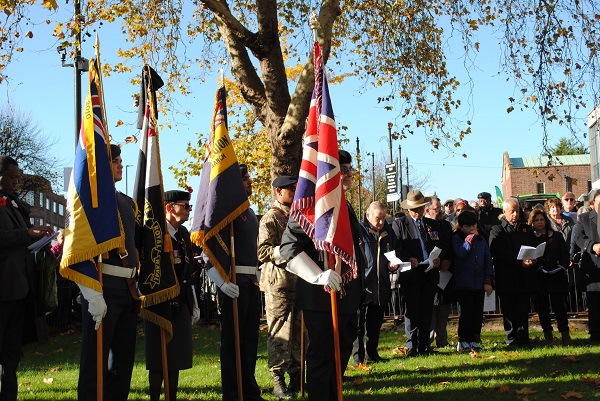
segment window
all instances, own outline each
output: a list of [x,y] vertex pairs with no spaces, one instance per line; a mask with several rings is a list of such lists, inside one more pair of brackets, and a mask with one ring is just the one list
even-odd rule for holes
[[46,210],[51,211],[52,211],[51,206],[51,200],[48,198],[46,198]]
[[35,204],[35,197],[33,192],[30,191],[26,193],[25,199],[26,203],[30,205],[30,206],[34,206]]
[[42,226],[44,225],[44,221],[41,217],[39,220],[39,225]]
[[35,220],[32,216],[30,219],[30,223],[33,225],[35,225]]
[[545,184],[543,183],[537,183],[537,193],[540,194],[545,193]]
[[38,194],[39,200],[39,207],[43,207],[43,197],[41,193]]
[[64,216],[64,206],[63,204],[59,204],[59,210],[58,212],[60,216]]

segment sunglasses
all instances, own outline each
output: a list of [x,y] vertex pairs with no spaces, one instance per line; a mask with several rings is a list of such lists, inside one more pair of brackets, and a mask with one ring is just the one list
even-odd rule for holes
[[188,203],[175,203],[175,202],[171,204],[181,206],[186,210],[192,210],[192,205]]
[[344,174],[350,173],[354,173],[354,171],[355,171],[353,167],[349,167],[343,166],[341,168],[341,172]]
[[575,201],[575,199],[573,198],[566,198],[563,200],[568,201]]

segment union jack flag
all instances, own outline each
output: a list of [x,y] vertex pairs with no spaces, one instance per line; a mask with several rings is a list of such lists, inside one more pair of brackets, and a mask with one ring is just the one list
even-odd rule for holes
[[341,276],[345,284],[358,276],[354,259],[354,250],[348,210],[341,181],[337,134],[333,112],[326,77],[324,73],[321,46],[315,42],[314,47],[315,83],[310,108],[301,164],[295,197],[291,207],[290,215],[299,223],[303,230],[315,243],[316,249],[339,255],[345,263],[342,267]]

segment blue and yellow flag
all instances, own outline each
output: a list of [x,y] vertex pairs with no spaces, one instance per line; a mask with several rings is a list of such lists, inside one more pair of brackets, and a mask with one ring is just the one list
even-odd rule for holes
[[227,227],[237,217],[250,207],[249,201],[245,190],[236,155],[228,133],[227,124],[226,91],[222,86],[216,93],[216,103],[211,133],[207,141],[205,157],[201,175],[200,185],[197,195],[191,231],[191,238],[194,243],[202,247],[204,252],[225,282],[229,282],[231,261],[230,236]]
[[142,93],[139,98],[144,99],[144,116],[138,123],[141,130],[140,141],[140,149],[133,197],[139,206],[143,207],[142,220],[138,222],[138,235],[136,235],[136,247],[139,252],[140,265],[138,275],[138,287],[142,309],[139,313],[141,317],[156,324],[167,331],[168,341],[172,335],[171,314],[171,306],[167,301],[178,296],[179,292],[179,285],[176,277],[171,253],[173,249],[170,235],[168,231],[165,213],[163,181],[161,171],[158,132],[156,125],[157,116],[156,103],[156,91],[163,86],[163,81],[151,67],[145,65],[142,72]]
[[102,292],[98,274],[93,258],[112,249],[124,247],[124,240],[121,234],[122,230],[117,208],[116,191],[112,174],[109,139],[105,127],[102,90],[99,62],[93,59],[89,63],[89,91],[86,98],[80,132],[68,192],[63,254],[60,267],[61,275],[79,284]]

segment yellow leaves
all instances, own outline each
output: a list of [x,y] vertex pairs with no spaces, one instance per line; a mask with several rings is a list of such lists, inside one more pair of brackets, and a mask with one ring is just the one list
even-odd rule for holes
[[125,123],[120,119],[116,122],[115,127],[117,127],[121,126]]
[[56,0],[43,0],[42,3],[45,8],[51,10],[57,10],[58,8],[58,4],[57,6]]
[[63,29],[63,25],[59,22],[57,22],[57,24],[52,35],[62,40],[65,36],[62,30]]
[[510,113],[515,109],[513,108],[515,107],[511,106],[509,107],[508,107],[506,111],[508,112],[506,113]]
[[478,51],[479,51],[480,44],[479,42],[475,42],[474,45],[475,50]]
[[135,136],[130,136],[126,137],[124,141],[127,143],[137,143],[138,141],[137,137]]
[[579,399],[583,398],[583,395],[581,393],[574,391],[570,391],[565,394],[560,396],[564,399],[569,399],[573,398],[575,399]]
[[44,383],[49,385],[53,384],[53,378],[44,378],[43,381]]
[[438,387],[449,385],[452,384],[448,381],[441,381],[443,382],[439,382],[435,385]]
[[25,35],[28,38],[33,38],[33,32],[31,31],[27,31]]

